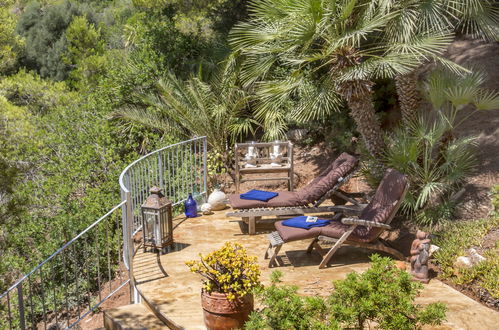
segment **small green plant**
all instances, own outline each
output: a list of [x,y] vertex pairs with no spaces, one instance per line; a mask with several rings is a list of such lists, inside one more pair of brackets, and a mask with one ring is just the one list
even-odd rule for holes
[[250,293],[261,285],[259,280],[260,274],[260,269],[255,256],[248,256],[245,248],[240,244],[236,243],[226,242],[223,247],[205,256],[200,255],[201,261],[196,260],[185,262],[192,272],[197,273],[204,277],[203,289],[208,293],[215,292],[223,293],[227,294],[227,299],[233,300],[238,297],[242,297]]
[[[452,195],[461,188],[465,178],[473,171],[476,165],[476,160],[473,150],[474,138],[469,137],[443,142],[449,126],[444,118],[440,118],[433,122],[429,121],[425,118],[421,118],[407,127],[402,127],[397,130],[388,138],[387,147],[381,162],[387,167],[395,168],[408,176],[410,188],[402,205],[402,211],[407,215],[412,217],[417,224],[423,227],[430,227],[440,223],[444,220],[450,219],[454,205]],[[379,167],[373,166],[380,163],[376,161],[369,161],[365,163],[364,172],[371,180],[375,186],[384,171],[379,171]]]
[[278,285],[281,274],[276,272],[272,273],[272,285],[267,288],[260,290],[258,296],[263,307],[251,314],[250,319],[244,326],[248,329],[363,329],[375,322],[380,329],[414,329],[426,324],[438,325],[444,320],[446,311],[445,305],[441,303],[430,304],[424,308],[413,303],[422,286],[420,282],[413,282],[407,272],[397,269],[391,259],[374,255],[371,259],[372,263],[370,268],[362,274],[350,273],[345,280],[334,281],[334,290],[328,298],[299,296],[295,286]]
[[[302,297],[297,294],[298,286],[280,285],[282,274],[280,271],[274,271],[271,275],[271,286],[257,291],[257,296],[261,303],[265,307],[252,313],[249,320],[245,325],[245,329],[274,329],[278,330],[297,329],[311,329],[324,328],[328,322],[326,302],[323,298],[317,297]],[[332,320],[329,329],[339,329],[339,326]]]
[[497,215],[497,208],[499,205],[499,186],[496,186],[493,191],[493,202],[496,210],[493,215],[489,218],[473,221],[462,222],[457,224],[449,224],[443,227],[439,232],[435,233],[436,238],[433,242],[441,248],[435,254],[435,259],[441,269],[440,277],[459,285],[474,283],[487,290],[492,297],[499,300],[499,288],[497,285],[497,278],[499,278],[499,246],[498,242],[484,253],[486,260],[468,269],[456,269],[454,266],[457,256],[466,255],[466,250],[474,246],[480,246],[485,236],[493,229],[499,227],[499,218]]

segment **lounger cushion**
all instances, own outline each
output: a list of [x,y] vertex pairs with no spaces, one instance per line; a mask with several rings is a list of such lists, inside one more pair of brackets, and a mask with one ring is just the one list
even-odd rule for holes
[[314,227],[309,229],[305,229],[286,226],[281,223],[284,221],[279,221],[275,223],[275,227],[279,233],[282,239],[286,242],[290,242],[292,241],[305,239],[318,237],[320,235],[322,227]]
[[[378,187],[374,196],[370,203],[364,208],[359,217],[362,219],[382,223],[386,223],[387,220],[391,218],[393,212],[399,200],[400,199],[407,184],[407,177],[401,173],[394,169],[388,169],[383,179]],[[368,242],[374,240],[383,229],[377,228],[373,228],[369,229],[363,226],[359,226],[356,230],[359,238]]]
[[[372,200],[361,213],[359,219],[384,223],[392,216],[398,202],[402,195],[407,183],[407,177],[394,169],[388,169]],[[287,227],[283,226],[281,222],[276,222],[275,227],[285,242],[313,238],[322,235],[334,238],[339,238],[347,231],[350,226],[343,224],[339,221],[333,220],[329,225],[308,230]],[[372,241],[378,237],[382,229],[373,227],[357,226],[356,228],[348,238],[347,240],[367,243]]]
[[354,157],[346,153],[342,153],[330,166],[329,171],[325,171],[318,177],[306,186],[297,192],[300,199],[308,203],[312,203],[318,200],[322,197],[337,184],[339,179],[347,176],[356,167],[358,160]]
[[233,194],[229,195],[230,206],[235,209],[243,209],[263,207],[272,207],[295,206],[301,206],[305,205],[299,198],[296,192],[283,191],[279,191],[279,195],[273,198],[267,202],[258,201],[254,200],[249,200],[241,199],[239,194]]
[[262,207],[282,207],[305,206],[318,200],[326,193],[334,187],[340,177],[344,177],[353,171],[358,161],[356,158],[346,153],[342,153],[332,164],[310,183],[297,192],[280,191],[278,196],[266,202],[247,200],[241,199],[239,194],[233,194],[229,195],[230,206],[234,209],[246,209]]
[[[343,224],[340,221],[332,220],[330,224],[322,227],[314,227],[308,230],[299,228],[289,227],[282,224],[283,221],[279,221],[275,223],[275,227],[282,239],[286,242],[314,238],[322,235],[334,238],[339,238],[347,231],[350,226]],[[364,237],[367,233],[364,227],[359,227],[347,238],[352,241],[366,242],[368,240]]]

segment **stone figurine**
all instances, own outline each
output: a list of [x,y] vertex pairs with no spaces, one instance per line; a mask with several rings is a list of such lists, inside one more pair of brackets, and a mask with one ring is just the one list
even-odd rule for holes
[[410,260],[411,268],[411,275],[413,276],[413,280],[425,283],[429,283],[428,268],[428,264],[430,253],[430,240],[426,232],[418,231],[416,235],[416,239],[412,243],[410,252],[411,256]]

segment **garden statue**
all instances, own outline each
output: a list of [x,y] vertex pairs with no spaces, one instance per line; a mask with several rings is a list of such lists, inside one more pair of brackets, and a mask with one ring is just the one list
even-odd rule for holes
[[[258,166],[257,165],[257,158],[258,156],[257,151],[255,146],[249,146],[246,154],[244,159],[246,163],[245,166],[246,168],[250,168]],[[254,142],[250,142],[253,144],[254,144]]]
[[416,239],[412,243],[410,252],[411,256],[410,260],[411,266],[411,275],[413,276],[413,280],[422,282],[423,283],[429,283],[428,270],[428,265],[430,244],[430,240],[425,232],[418,231],[416,235]]
[[275,141],[275,143],[273,146],[272,152],[270,153],[271,165],[277,167],[277,166],[281,166],[282,158],[282,152],[280,151],[280,147],[279,142],[281,141]]

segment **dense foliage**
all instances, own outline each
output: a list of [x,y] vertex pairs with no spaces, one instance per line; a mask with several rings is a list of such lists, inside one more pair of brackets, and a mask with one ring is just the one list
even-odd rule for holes
[[[475,136],[460,136],[456,133],[460,125],[476,112],[497,109],[499,105],[499,93],[482,88],[485,76],[478,71],[462,75],[453,74],[442,70],[436,70],[428,75],[422,87],[425,96],[433,107],[433,111],[422,114],[418,119],[409,122],[387,135],[387,147],[381,158],[382,165],[396,169],[408,175],[410,183],[410,189],[402,206],[402,211],[413,218],[419,226],[430,227],[452,218],[455,201],[454,195],[463,187],[465,180],[477,166],[474,147]],[[366,155],[365,169],[364,174],[376,184],[380,180],[382,173],[378,159],[373,159]]]
[[297,287],[278,285],[280,275],[274,271],[272,275],[272,285],[261,291],[259,295],[262,307],[251,314],[250,319],[245,325],[245,329],[358,329],[371,328],[374,322],[379,329],[412,329],[419,328],[425,324],[440,324],[445,318],[446,306],[441,303],[434,303],[424,307],[414,304],[414,300],[422,287],[420,283],[412,281],[410,276],[407,272],[397,269],[391,259],[373,254],[371,261],[371,267],[361,275],[355,272],[348,274],[346,279],[334,281],[334,289],[328,298],[314,297],[304,297],[297,294]]

